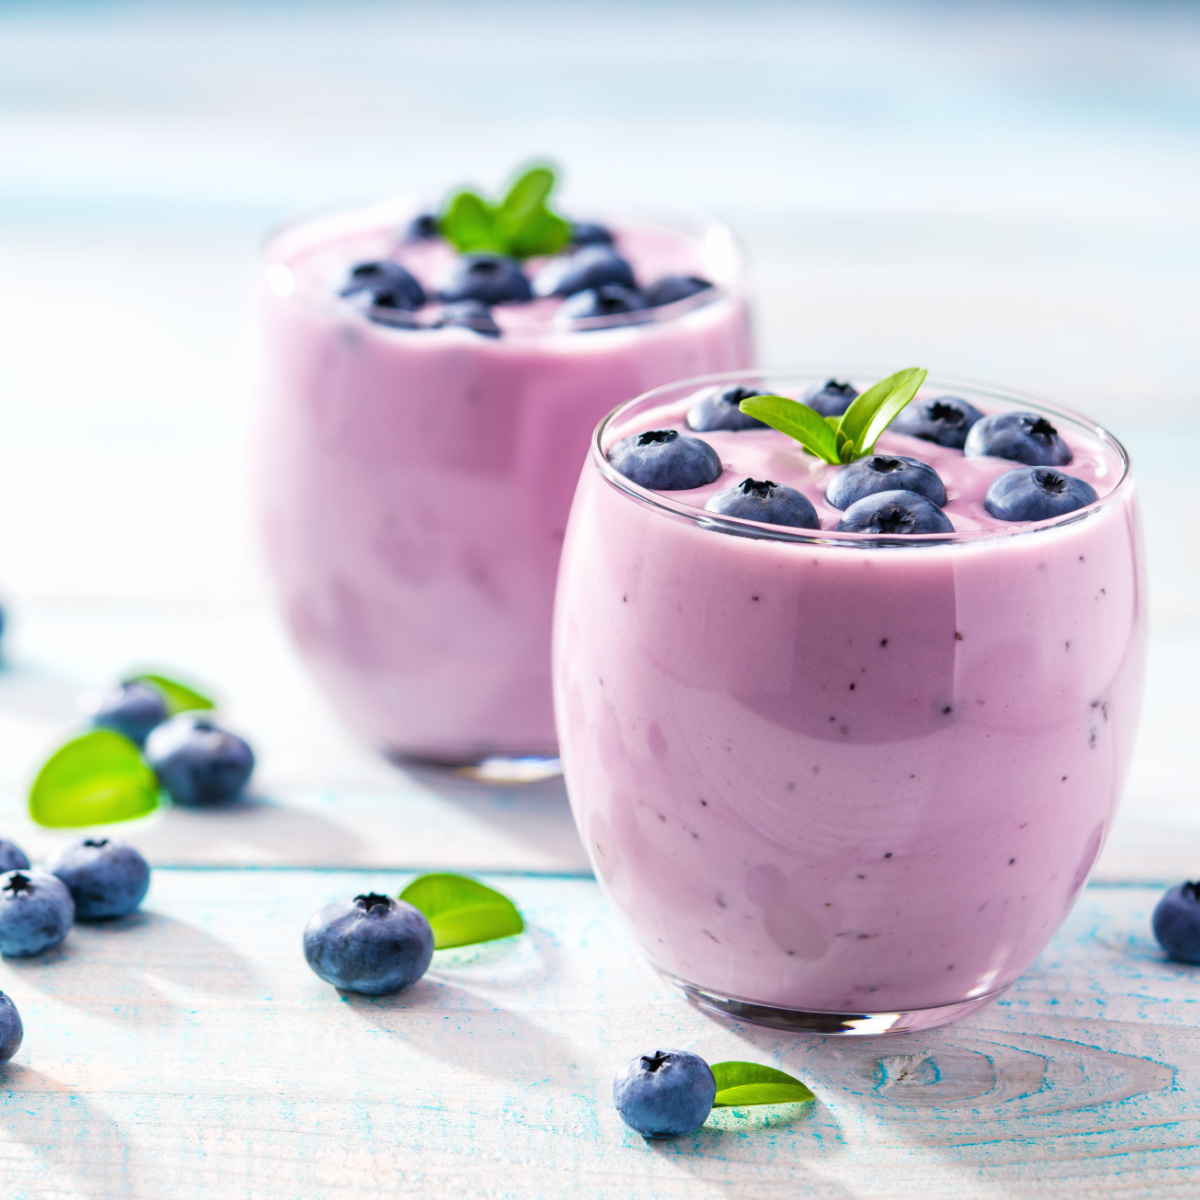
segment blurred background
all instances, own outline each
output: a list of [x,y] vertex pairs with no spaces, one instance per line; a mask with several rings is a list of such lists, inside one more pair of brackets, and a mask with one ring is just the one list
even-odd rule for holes
[[1200,5],[1150,3],[712,3],[704,0],[388,3],[40,3],[0,3],[0,579],[12,616],[8,671],[0,682],[0,803],[15,812],[31,767],[69,720],[78,689],[138,662],[168,662],[216,683],[261,748],[266,786],[289,799],[340,786],[383,795],[396,786],[392,772],[349,743],[294,663],[266,603],[247,514],[245,448],[254,410],[245,372],[248,292],[263,231],[296,211],[395,189],[439,196],[459,182],[497,188],[515,164],[539,154],[558,160],[573,192],[603,189],[709,211],[737,229],[752,256],[762,358],[771,365],[908,364],[990,380],[1084,410],[1108,423],[1134,450],[1146,504],[1154,635],[1147,716],[1125,815],[1101,868],[1137,875],[1136,857],[1176,846],[1181,863],[1200,852],[1188,743],[1200,712],[1200,536],[1190,515],[1200,491]]

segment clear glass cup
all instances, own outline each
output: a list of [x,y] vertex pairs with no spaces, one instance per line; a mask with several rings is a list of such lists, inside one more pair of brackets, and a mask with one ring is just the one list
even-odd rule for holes
[[[595,318],[565,328],[546,318],[554,301],[495,309],[505,335],[494,339],[466,329],[412,329],[375,322],[335,290],[351,262],[391,255],[416,208],[409,201],[393,201],[299,222],[269,239],[262,262],[258,322],[261,407],[256,476],[268,567],[294,644],[337,710],[363,737],[390,756],[472,767],[486,776],[522,781],[558,771],[550,676],[550,640],[554,584],[571,497],[595,422],[621,398],[688,373],[752,366],[754,357],[739,251],[726,228],[703,219],[608,218],[622,249],[650,279],[684,258],[717,286],[700,295],[636,315]],[[446,256],[446,247],[408,244],[413,255]]]
[[599,424],[581,477],[564,547],[555,623],[555,692],[564,772],[576,823],[601,884],[659,971],[707,1009],[784,1030],[855,1034],[924,1029],[967,1014],[993,999],[1027,967],[1063,922],[1102,848],[1122,787],[1138,721],[1146,629],[1141,541],[1129,457],[1113,437],[1084,418],[1029,398],[952,380],[929,381],[985,410],[1038,410],[1064,431],[1096,439],[1118,482],[1098,503],[1062,518],[997,532],[977,530],[904,539],[769,526],[699,511],[671,494],[646,491],[614,471],[604,453],[620,436],[680,419],[688,396],[713,381],[796,395],[822,375],[740,373],[673,384],[622,405]]

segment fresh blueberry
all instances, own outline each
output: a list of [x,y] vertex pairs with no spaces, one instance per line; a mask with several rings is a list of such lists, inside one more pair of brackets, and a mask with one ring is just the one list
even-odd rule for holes
[[668,275],[652,283],[645,291],[646,302],[651,308],[673,303],[711,289],[713,285],[703,278],[692,276]]
[[539,296],[568,296],[578,292],[611,284],[633,289],[636,285],[634,274],[629,263],[609,245],[588,245],[570,254],[553,259],[546,264],[534,279],[533,290]]
[[19,1048],[23,1039],[23,1026],[18,1010],[10,998],[0,991],[0,1066],[9,1061]]
[[1030,466],[1064,466],[1072,461],[1072,453],[1055,428],[1046,418],[1034,413],[1004,412],[984,416],[971,427],[964,445],[964,452],[967,457],[990,456],[1004,458],[1024,463]]
[[465,300],[446,305],[434,323],[434,328],[455,327],[466,328],[484,336],[501,337],[501,331],[494,318],[490,306],[478,300]]
[[26,854],[14,843],[4,839],[0,839],[0,874],[15,870],[27,870],[30,866],[30,862]]
[[962,450],[971,427],[982,418],[982,413],[964,400],[951,396],[943,396],[932,400],[914,399],[892,420],[890,430],[931,442],[944,447]]
[[914,492],[902,490],[891,490],[869,495],[849,506],[836,527],[838,531],[909,535],[953,532],[953,525],[940,508],[925,497]]
[[74,919],[74,904],[68,888],[54,875],[38,870],[27,871],[15,870],[0,876],[0,954],[17,957],[34,955],[63,941]]
[[641,312],[647,307],[642,294],[635,289],[616,284],[607,284],[574,293],[565,300],[558,311],[557,319],[565,323],[591,318]]
[[138,681],[130,681],[119,685],[98,698],[91,709],[91,722],[93,726],[111,729],[121,734],[139,746],[143,745],[150,732],[168,717],[168,708],[162,693],[151,685]]
[[592,245],[613,245],[614,237],[611,231],[605,226],[599,223],[591,222],[572,222],[570,240],[573,245],[577,247]]
[[1159,901],[1152,916],[1153,934],[1170,958],[1187,963],[1200,963],[1200,883],[1186,882],[1168,889]]
[[767,480],[762,481],[746,478],[741,483],[713,495],[705,505],[705,509],[722,515],[779,525],[810,529],[819,529],[819,521],[815,508],[805,495],[796,490]]
[[741,411],[739,405],[742,400],[763,394],[757,390],[737,385],[707,389],[696,394],[686,416],[686,424],[696,432],[727,431],[738,431],[766,427],[765,423]]
[[801,401],[824,416],[841,416],[859,393],[850,383],[831,379],[822,385],[814,385],[800,397]]
[[699,1129],[711,1111],[716,1092],[716,1083],[711,1069],[704,1059],[690,1052],[678,1050],[656,1050],[653,1054],[633,1057],[618,1072],[613,1083],[613,1103],[626,1124],[648,1139],[687,1135]]
[[414,311],[426,303],[426,294],[420,282],[399,263],[388,261],[371,261],[357,264],[350,271],[340,294],[344,297],[355,297],[372,306]]
[[489,305],[526,302],[533,298],[529,283],[517,261],[513,258],[492,254],[468,254],[458,258],[442,281],[437,293],[443,302],[450,303],[468,300],[477,300]]
[[148,891],[150,879],[150,868],[143,856],[133,847],[118,838],[85,838],[72,841],[61,847],[45,864],[45,870],[57,877],[67,886],[74,902],[76,919],[81,921],[102,920],[126,915],[138,907]]
[[631,435],[619,441],[608,453],[608,460],[620,473],[641,486],[657,490],[688,490],[709,484],[718,478],[722,469],[720,458],[711,445],[701,439],[681,435],[675,430],[655,430]]
[[1094,488],[1085,481],[1049,467],[1021,467],[1004,473],[993,481],[985,497],[984,508],[995,518],[1005,521],[1037,521],[1066,514],[1096,502],[1098,496]]
[[254,768],[254,756],[248,744],[241,738],[221,728],[207,714],[185,713],[174,717],[153,731],[146,742],[145,757],[174,802],[186,805],[206,805],[232,800],[241,793]]
[[865,497],[879,493],[901,490],[917,493],[939,507],[946,503],[946,494],[943,482],[932,467],[912,457],[873,454],[858,459],[843,468],[834,475],[826,489],[826,499],[833,507],[844,510]]
[[440,235],[439,223],[435,214],[430,212],[422,212],[412,218],[405,230],[405,238],[410,241],[432,240]]
[[373,893],[333,902],[317,911],[308,922],[302,939],[307,963],[318,976],[339,989],[373,995],[391,993],[407,987],[418,980],[429,967],[434,947],[433,933],[426,917],[410,903]]

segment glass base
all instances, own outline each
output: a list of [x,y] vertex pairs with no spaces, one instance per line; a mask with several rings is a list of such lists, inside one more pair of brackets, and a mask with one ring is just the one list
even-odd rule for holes
[[906,1033],[930,1029],[966,1016],[987,1005],[1001,993],[1002,989],[980,997],[949,1005],[901,1012],[845,1013],[809,1011],[766,1005],[720,994],[694,985],[660,970],[665,979],[681,990],[690,1002],[703,1010],[779,1031],[839,1036],[861,1036]]
[[454,762],[420,756],[407,755],[394,751],[386,753],[389,759],[403,769],[432,772],[434,775],[468,779],[485,784],[514,786],[534,784],[561,777],[562,769],[560,758],[552,756],[530,755],[513,756],[491,755],[470,762]]

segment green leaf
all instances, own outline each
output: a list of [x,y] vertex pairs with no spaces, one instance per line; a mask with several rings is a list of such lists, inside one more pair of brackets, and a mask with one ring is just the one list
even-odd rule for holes
[[555,175],[552,169],[542,164],[527,170],[514,181],[500,206],[500,213],[507,219],[518,221],[523,220],[543,208],[555,184]]
[[741,410],[791,437],[825,462],[835,464],[839,462],[835,431],[822,415],[802,402],[775,395],[759,395],[742,400],[739,406]]
[[161,693],[166,703],[170,715],[191,711],[210,710],[216,707],[214,700],[202,693],[178,681],[159,674],[145,673],[129,677],[125,682],[141,682],[153,687]]
[[508,251],[512,256],[521,258],[555,254],[569,242],[571,234],[570,223],[558,215],[543,209],[527,218],[520,226],[507,236]]
[[729,1061],[713,1064],[711,1068],[716,1082],[716,1094],[713,1107],[725,1107],[805,1102],[815,1099],[812,1091],[800,1081],[782,1071],[750,1062]]
[[433,930],[435,949],[469,945],[519,934],[525,929],[523,919],[512,901],[501,893],[469,877],[450,873],[433,873],[417,877],[400,894],[400,899],[412,904],[426,916]]
[[870,452],[881,433],[917,393],[927,374],[926,369],[914,367],[899,371],[875,384],[856,398],[841,417],[839,431],[845,434],[851,446],[850,457],[840,460],[847,463]]
[[159,786],[155,774],[144,762],[135,744],[116,732],[105,729],[97,729],[70,740],[51,755],[37,775],[29,793],[29,813],[34,822],[46,827],[81,827],[127,820],[152,812],[158,804]]
[[502,200],[495,204],[470,191],[460,192],[451,198],[439,220],[440,231],[461,253],[488,251],[522,258],[556,253],[569,242],[570,224],[550,209],[547,203],[556,181],[555,172],[549,166],[539,164],[526,170],[515,180]]
[[506,249],[503,238],[496,229],[495,216],[491,206],[475,193],[465,191],[459,193],[452,198],[445,212],[438,220],[442,234],[462,253],[486,251],[505,253]]

